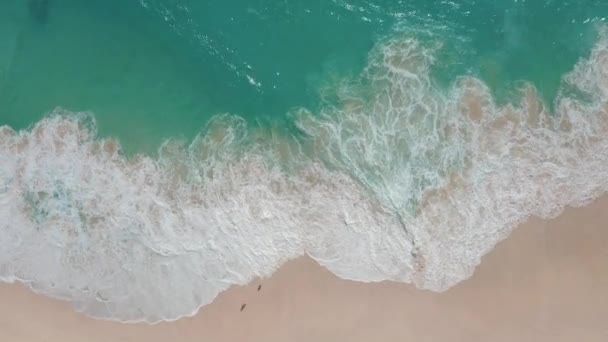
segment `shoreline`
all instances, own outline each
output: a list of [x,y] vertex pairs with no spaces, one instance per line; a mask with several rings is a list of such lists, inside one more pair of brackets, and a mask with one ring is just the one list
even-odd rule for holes
[[608,340],[608,329],[603,318],[608,317],[608,230],[603,222],[608,222],[608,196],[604,196],[581,208],[567,208],[559,217],[549,220],[531,219],[519,227],[484,257],[472,277],[441,293],[417,289],[411,285],[388,282],[364,283],[340,279],[309,258],[303,257],[287,262],[271,278],[256,280],[245,286],[235,286],[221,293],[214,302],[201,308],[196,315],[171,322],[129,324],[92,319],[75,312],[69,304],[35,294],[20,284],[0,285],[0,341],[165,341],[169,339],[184,341],[367,341],[374,339],[385,341],[401,341],[411,339],[426,341],[570,341],[574,340],[603,341]]

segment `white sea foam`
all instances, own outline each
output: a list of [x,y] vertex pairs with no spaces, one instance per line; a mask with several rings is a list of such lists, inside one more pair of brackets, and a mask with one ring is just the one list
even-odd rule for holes
[[227,287],[269,275],[286,260],[308,254],[340,277],[364,281],[392,280],[415,283],[419,287],[441,291],[469,277],[482,256],[528,216],[553,217],[567,205],[580,206],[608,190],[608,146],[606,100],[608,96],[608,41],[602,37],[588,58],[580,61],[566,77],[553,114],[539,101],[532,86],[522,88],[520,102],[502,107],[495,104],[485,84],[471,77],[459,78],[447,92],[433,86],[429,73],[436,47],[425,46],[413,38],[402,37],[381,43],[371,54],[369,65],[359,81],[346,83],[338,92],[338,104],[325,106],[319,114],[300,110],[293,118],[307,137],[302,140],[247,128],[243,120],[231,115],[217,116],[189,146],[169,140],[160,147],[158,159],[142,155],[126,159],[115,140],[97,137],[93,116],[57,110],[27,130],[16,132],[7,127],[0,127],[0,277],[6,281],[22,280],[37,291],[71,301],[76,309],[95,317],[132,322],[170,320],[193,314]]

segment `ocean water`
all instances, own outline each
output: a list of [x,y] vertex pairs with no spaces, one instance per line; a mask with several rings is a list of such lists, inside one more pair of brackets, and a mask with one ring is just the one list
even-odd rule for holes
[[484,255],[529,216],[554,217],[566,206],[582,206],[608,190],[608,7],[604,1],[498,0],[440,1],[322,0],[311,2],[274,1],[114,0],[103,1],[53,0],[4,0],[0,4],[0,280],[24,282],[37,292],[72,302],[75,309],[97,318],[152,323],[191,315],[230,286],[269,276],[287,260],[307,254],[339,277],[361,281],[398,281],[441,292],[469,277]]

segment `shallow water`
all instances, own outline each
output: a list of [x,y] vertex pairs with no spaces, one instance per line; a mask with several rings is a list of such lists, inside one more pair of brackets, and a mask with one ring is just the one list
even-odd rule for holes
[[90,2],[72,0],[6,0],[0,6],[1,31],[0,72],[0,122],[16,128],[25,128],[56,107],[95,113],[102,134],[120,137],[126,150],[154,152],[163,139],[178,136],[191,139],[213,115],[226,112],[242,116],[254,125],[290,124],[284,117],[293,107],[317,108],[323,89],[335,87],[346,78],[360,73],[374,44],[383,39],[404,32],[416,33],[420,39],[437,41],[444,45],[434,62],[433,79],[447,87],[460,75],[479,76],[501,99],[507,97],[521,80],[531,81],[549,103],[555,97],[562,75],[591,48],[596,39],[596,26],[604,20],[608,10],[601,1],[585,1],[584,7],[579,1],[466,1],[459,4],[447,1],[319,1],[307,4],[288,1],[248,1],[236,0],[203,4],[198,1],[143,0]]
[[567,205],[583,205],[606,191],[608,166],[606,99],[608,95],[608,38],[603,24],[608,8],[599,1],[572,2],[480,1],[462,2],[322,1],[306,5],[282,1],[228,1],[221,5],[184,1],[111,1],[87,4],[73,0],[3,1],[0,9],[0,125],[0,177],[0,277],[7,281],[22,280],[38,291],[71,301],[77,309],[97,318],[155,322],[190,315],[232,284],[243,284],[257,276],[268,276],[284,261],[307,253],[340,277],[363,281],[395,280],[440,292],[469,277],[484,254],[528,216],[553,217]]

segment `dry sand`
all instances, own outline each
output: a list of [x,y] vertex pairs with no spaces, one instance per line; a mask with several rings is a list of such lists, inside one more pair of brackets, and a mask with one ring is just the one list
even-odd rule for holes
[[253,282],[249,286],[233,288],[219,296],[214,303],[203,308],[195,317],[151,326],[144,324],[124,324],[90,319],[72,311],[68,304],[36,295],[19,285],[3,285],[0,289],[0,341],[39,341],[54,342],[91,341],[282,341],[417,341],[608,341],[608,200],[605,196],[584,208],[568,209],[558,219],[547,221],[533,219],[523,225],[485,257],[472,278],[443,293],[433,293],[416,289],[408,285],[384,282],[372,284],[340,280],[308,258],[302,258],[287,263],[271,278]]

